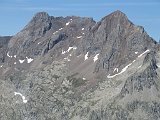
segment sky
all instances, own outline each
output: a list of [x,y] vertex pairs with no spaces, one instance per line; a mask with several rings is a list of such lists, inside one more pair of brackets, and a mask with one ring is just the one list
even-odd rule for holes
[[148,34],[156,40],[159,41],[160,37],[160,0],[78,0],[80,1],[72,0],[0,0],[0,36],[13,35],[14,35],[24,28],[27,24],[37,12],[41,12],[42,11],[48,12],[50,16],[72,16],[72,15],[84,17],[91,17],[98,22],[99,21],[105,16],[113,12],[114,11],[119,10],[126,14],[128,17],[134,24],[139,25],[144,27]]

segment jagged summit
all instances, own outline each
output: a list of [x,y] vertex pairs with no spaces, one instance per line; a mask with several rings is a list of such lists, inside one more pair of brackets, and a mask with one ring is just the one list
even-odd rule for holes
[[109,15],[113,15],[122,16],[126,16],[125,13],[121,12],[123,11],[117,10],[113,12]]
[[49,16],[50,15],[46,12],[39,12],[35,14],[33,18],[41,19],[44,18],[48,18]]
[[113,12],[108,15],[107,15],[102,19],[105,19],[106,17],[113,18],[117,18],[115,19],[120,18],[127,18],[126,14],[120,11],[121,10],[117,10]]

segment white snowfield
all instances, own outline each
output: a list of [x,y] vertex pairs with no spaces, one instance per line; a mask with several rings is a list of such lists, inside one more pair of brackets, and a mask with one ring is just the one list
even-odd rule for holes
[[27,103],[27,101],[25,97],[25,95],[24,97],[21,93],[17,92],[14,92],[14,95],[20,95],[22,97],[23,103]]
[[7,56],[11,58],[13,57],[16,58],[16,55],[10,56],[8,51]]
[[78,39],[83,37],[81,36],[77,36]]
[[60,30],[64,29],[62,28],[58,29]]
[[141,65],[139,66],[137,67],[140,68],[143,66]]
[[65,54],[66,52],[65,50],[64,52],[62,48],[62,54]]
[[[110,74],[106,77],[108,78],[114,78],[114,77],[123,73],[128,69],[128,67],[132,65],[132,63],[134,63],[136,60],[131,61],[133,62],[129,64],[128,65],[124,67],[121,71],[121,72],[118,73],[111,76]],[[151,50],[146,50],[146,51],[139,55],[138,58],[143,56],[145,54]],[[137,67],[140,68],[142,66]]]
[[113,72],[116,72],[114,71],[118,72],[118,68],[114,68]]
[[72,19],[70,19],[70,21],[66,23],[66,27],[67,26],[72,22]]
[[69,47],[67,51],[68,52],[70,52],[71,49],[73,49],[73,47]]
[[20,60],[18,61],[22,64],[25,60],[26,59],[22,60]]
[[116,76],[121,74],[125,72],[130,65],[132,65],[132,63],[129,64],[122,69],[121,72],[118,73],[114,75],[110,76],[110,74],[106,77],[108,78],[114,78]]
[[142,57],[145,53],[149,52],[151,50],[146,50],[146,51],[139,55],[138,57]]
[[69,52],[71,49],[76,50],[78,48],[76,47],[69,47],[69,49],[67,51]]
[[34,59],[30,58],[26,57],[27,61],[27,63],[31,63],[33,60]]
[[135,52],[135,54],[138,54],[138,52]]
[[88,51],[85,56],[85,60],[89,59],[88,58]]
[[95,63],[98,59],[99,54],[96,54],[93,60]]
[[[62,28],[60,28],[60,29],[54,32],[53,35],[57,33],[62,30],[64,29]],[[40,43],[41,42],[37,43],[40,44]]]
[[9,51],[7,54],[8,57],[12,58],[13,57],[9,55]]
[[64,60],[71,61],[68,57],[66,58],[64,58]]
[[67,26],[71,23],[69,22],[67,22],[66,25]]
[[67,51],[64,51],[62,48],[62,54],[64,54],[68,52],[69,53],[72,49],[75,50],[78,48],[74,46],[73,47],[69,47]]

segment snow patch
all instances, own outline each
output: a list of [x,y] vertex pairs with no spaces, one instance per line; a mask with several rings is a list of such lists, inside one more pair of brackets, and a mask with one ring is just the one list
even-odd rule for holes
[[9,52],[7,52],[7,56],[10,57]]
[[58,29],[60,30],[64,29],[62,28]]
[[41,42],[38,42],[39,45]]
[[68,52],[70,52],[71,49],[76,50],[78,48],[76,47],[69,47],[67,51]]
[[72,49],[75,50],[78,48],[74,46],[75,47],[69,47],[67,51],[63,51],[62,49],[62,54],[64,54],[68,52],[69,53]]
[[78,39],[83,37],[81,36],[77,36]]
[[88,58],[88,51],[85,56],[85,60],[89,59]]
[[67,51],[68,53],[72,48],[73,50],[73,47],[69,47]]
[[69,22],[67,22],[66,25],[67,26],[71,23]]
[[[54,32],[53,35],[57,33],[64,28],[60,28],[59,30]],[[39,43],[40,43],[40,42],[39,41]]]
[[146,50],[146,51],[139,55],[138,58],[141,57],[146,53],[150,51],[151,50]]
[[143,66],[141,65],[139,66],[137,67],[140,68]]
[[86,80],[86,78],[83,78],[83,80]]
[[62,49],[62,54],[65,54],[66,52],[67,51],[63,51]]
[[8,57],[12,58],[13,57],[9,55],[9,51],[7,54]]
[[133,63],[137,60],[133,60],[132,63]]
[[14,55],[14,58],[16,58],[16,55]]
[[114,68],[113,72],[116,72],[114,71],[118,72],[118,68]]
[[2,64],[0,67],[2,68],[3,66]]
[[129,64],[122,69],[121,72],[120,72],[116,74],[111,76],[110,74],[106,77],[108,78],[114,78],[114,77],[123,73],[127,70],[129,66],[131,66],[133,62]]
[[57,31],[56,30],[53,34],[53,35],[59,32]]
[[66,58],[64,58],[64,60],[71,61],[68,57]]
[[26,60],[19,60],[20,63],[22,63]]
[[84,28],[81,29],[84,30]]
[[72,54],[69,54],[69,56],[72,56]]
[[94,62],[98,60],[98,58],[99,54],[96,54],[93,60],[94,60]]
[[81,33],[84,35],[86,33]]
[[138,54],[138,52],[135,52],[135,54]]
[[14,95],[20,95],[22,97],[23,103],[27,103],[27,101],[25,97],[25,95],[24,97],[21,93],[17,92],[14,92]]
[[16,64],[16,62],[13,63]]
[[27,63],[31,63],[33,60],[34,59],[30,58],[26,57],[27,61]]
[[157,63],[157,67],[160,68],[160,63]]

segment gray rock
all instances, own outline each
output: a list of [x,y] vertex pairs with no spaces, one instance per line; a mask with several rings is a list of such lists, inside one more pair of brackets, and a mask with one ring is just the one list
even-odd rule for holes
[[160,81],[159,77],[160,73],[159,66],[160,50],[159,44],[150,37],[145,31],[143,27],[134,25],[127,17],[125,14],[120,11],[116,11],[96,22],[91,18],[71,16],[65,17],[53,17],[44,12],[37,13],[29,23],[18,33],[12,37],[0,37],[0,112],[0,119],[3,120],[159,120],[160,118]]

